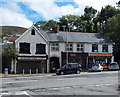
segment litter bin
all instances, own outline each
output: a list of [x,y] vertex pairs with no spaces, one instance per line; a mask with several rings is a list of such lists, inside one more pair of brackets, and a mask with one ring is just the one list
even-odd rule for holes
[[4,69],[5,75],[6,77],[8,74],[8,68],[6,68]]

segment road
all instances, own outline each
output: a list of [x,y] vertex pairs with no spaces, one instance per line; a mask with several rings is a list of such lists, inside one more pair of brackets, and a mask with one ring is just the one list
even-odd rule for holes
[[81,72],[81,74],[60,75],[48,76],[39,76],[21,77],[3,78],[2,79],[2,86],[0,86],[2,89],[0,95],[28,95],[28,97],[33,97],[30,95],[118,95],[118,71],[104,71],[102,72]]

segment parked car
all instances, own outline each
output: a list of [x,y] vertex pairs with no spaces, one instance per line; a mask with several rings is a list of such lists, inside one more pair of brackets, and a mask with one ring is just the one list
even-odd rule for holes
[[95,63],[93,64],[92,65],[90,69],[89,67],[89,71],[102,71],[103,69],[103,68],[99,63]]
[[108,64],[106,63],[102,63],[100,64],[103,68],[103,70],[108,70]]
[[79,74],[82,70],[81,65],[78,63],[69,63],[65,65],[61,68],[56,70],[56,74],[61,75],[74,73]]
[[119,66],[117,62],[112,62],[114,63],[110,63],[108,66],[108,70],[119,70]]

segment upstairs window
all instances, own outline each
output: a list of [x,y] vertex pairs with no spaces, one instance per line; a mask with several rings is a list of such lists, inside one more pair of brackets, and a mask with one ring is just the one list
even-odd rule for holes
[[67,44],[66,45],[66,50],[69,51],[73,51],[73,44],[69,43]]
[[33,28],[31,31],[31,35],[35,35],[35,30]]
[[46,52],[46,45],[44,44],[36,44],[36,54],[45,54]]
[[77,44],[77,51],[79,51],[83,52],[83,44]]
[[30,54],[30,43],[20,43],[19,53],[24,54]]
[[108,52],[108,45],[102,45],[102,52]]
[[57,43],[52,43],[51,46],[51,50],[54,51],[59,51],[59,44]]
[[92,44],[92,52],[98,52],[98,45],[96,44]]

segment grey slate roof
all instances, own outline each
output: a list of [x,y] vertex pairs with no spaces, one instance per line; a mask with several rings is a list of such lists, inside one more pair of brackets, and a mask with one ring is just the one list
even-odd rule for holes
[[40,31],[49,42],[67,42],[65,41],[72,42],[76,42],[91,43],[113,43],[110,39],[102,34],[96,33],[89,33],[75,32],[59,32],[57,33],[53,32],[49,32],[40,30]]

